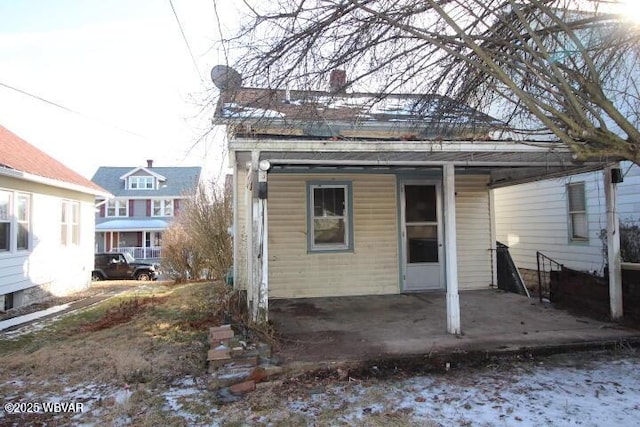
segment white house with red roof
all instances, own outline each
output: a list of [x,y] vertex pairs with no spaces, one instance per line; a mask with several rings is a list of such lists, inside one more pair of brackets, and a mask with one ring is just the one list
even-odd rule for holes
[[19,307],[39,300],[49,295],[65,295],[90,286],[94,260],[95,218],[95,198],[111,196],[108,192],[22,139],[4,127],[0,126],[0,311]]

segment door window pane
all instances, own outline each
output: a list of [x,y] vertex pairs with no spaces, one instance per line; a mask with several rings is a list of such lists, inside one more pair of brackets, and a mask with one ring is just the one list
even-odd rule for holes
[[437,263],[439,258],[438,255],[438,248],[437,225],[421,225],[419,226],[407,226],[407,259],[409,263],[421,263],[432,262]]
[[405,188],[406,212],[406,223],[419,222],[436,222],[437,218],[436,207],[437,209],[436,198],[436,187],[433,185],[406,185]]

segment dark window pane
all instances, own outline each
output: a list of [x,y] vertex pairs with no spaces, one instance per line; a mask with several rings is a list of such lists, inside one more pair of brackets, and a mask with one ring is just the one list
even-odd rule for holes
[[434,262],[438,262],[438,249],[437,226],[407,226],[407,244],[408,262],[411,263]]
[[344,216],[345,208],[345,192],[344,188],[314,188],[314,217],[329,216]]
[[434,222],[437,220],[436,211],[436,195],[435,186],[431,185],[407,185],[405,188],[406,210],[406,222]]
[[346,244],[344,219],[314,219],[314,244]]
[[10,223],[4,222],[0,222],[0,251],[6,251],[10,250]]
[[29,235],[28,226],[25,224],[19,224],[18,226],[17,241],[17,249],[21,250],[25,250],[28,249],[28,239]]

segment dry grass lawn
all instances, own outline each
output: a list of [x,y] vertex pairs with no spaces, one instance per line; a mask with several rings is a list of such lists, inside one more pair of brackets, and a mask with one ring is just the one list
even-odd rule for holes
[[206,371],[206,336],[208,326],[219,324],[221,319],[216,318],[216,294],[222,285],[210,283],[193,283],[180,286],[156,285],[144,291],[129,292],[106,301],[96,306],[66,316],[42,330],[7,340],[0,340],[0,378],[7,379],[11,377],[27,377],[49,383],[55,388],[57,378],[63,376],[71,382],[79,381],[88,382],[142,383],[165,382],[186,375],[200,375]]

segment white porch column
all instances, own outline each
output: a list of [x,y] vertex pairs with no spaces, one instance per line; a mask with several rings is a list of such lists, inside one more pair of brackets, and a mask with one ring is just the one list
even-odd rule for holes
[[245,194],[245,202],[246,222],[245,226],[246,234],[246,245],[245,249],[246,255],[246,285],[248,309],[251,316],[253,316],[254,282],[254,244],[253,240],[254,234],[253,228],[254,226],[254,200],[253,193],[255,172],[254,174],[253,161],[255,157],[257,167],[258,152],[252,153],[252,162],[246,164],[247,170]]
[[612,167],[607,167],[604,171],[604,185],[606,202],[607,220],[607,236],[608,258],[609,280],[610,306],[611,320],[617,320],[623,318],[623,307],[622,288],[621,265],[619,224],[616,205],[617,189],[616,184],[612,182]]
[[263,160],[259,163],[257,196],[258,196],[259,233],[258,238],[259,243],[257,264],[259,264],[259,273],[257,291],[257,315],[255,320],[259,323],[268,322],[268,213],[267,190],[267,178],[270,165],[268,161]]
[[456,335],[461,333],[460,314],[460,308],[458,288],[457,246],[456,241],[455,179],[455,169],[453,163],[443,165],[444,219],[445,270],[446,283],[447,289],[446,297],[447,315],[447,332]]

